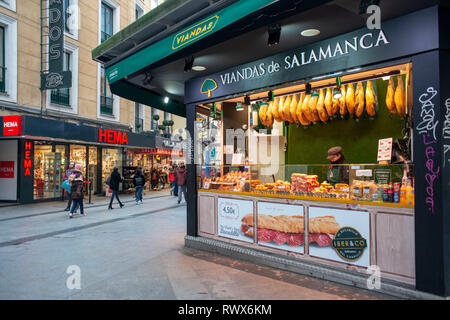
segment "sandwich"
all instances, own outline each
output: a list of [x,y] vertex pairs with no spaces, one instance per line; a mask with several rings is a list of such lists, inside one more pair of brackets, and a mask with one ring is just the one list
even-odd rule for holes
[[[304,216],[288,216],[284,215],[276,216],[258,214],[257,223],[258,227],[257,232],[258,242],[267,243],[273,242],[279,245],[287,244],[292,247],[296,247],[304,245]],[[315,242],[321,247],[329,246],[336,233],[340,228],[334,217],[330,216],[325,216],[309,219],[309,235],[308,237],[309,243]],[[253,214],[247,214],[242,220],[241,232],[248,237],[254,237],[254,231]]]

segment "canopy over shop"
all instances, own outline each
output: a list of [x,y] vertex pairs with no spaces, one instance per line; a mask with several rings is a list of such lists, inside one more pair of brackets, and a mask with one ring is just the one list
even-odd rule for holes
[[[172,35],[130,54],[122,53],[106,64],[112,91],[119,95],[129,86],[142,87],[142,77],[151,73],[162,90],[169,90],[164,81],[171,77],[185,83],[184,97],[190,142],[187,152],[188,182],[188,218],[186,244],[194,247],[227,246],[228,252],[242,252],[232,246],[275,254],[280,257],[346,270],[358,271],[360,281],[370,265],[379,265],[383,278],[410,285],[421,291],[448,296],[450,288],[448,256],[449,206],[444,200],[449,194],[447,148],[450,141],[445,126],[449,76],[440,70],[447,70],[449,41],[445,32],[449,10],[433,1],[426,3],[399,1],[382,8],[382,29],[366,29],[364,17],[359,15],[359,2],[321,1],[297,4],[293,2],[235,1],[216,12],[200,17],[191,25],[173,31]],[[347,172],[346,178],[336,182],[331,180],[327,150],[337,144],[343,147],[347,162],[332,173]],[[192,55],[209,69],[196,74],[183,72],[184,57]],[[281,24],[281,39],[278,46],[266,46],[267,25]],[[321,30],[320,36],[306,39],[299,36],[300,28],[313,27]],[[197,26],[205,26],[205,32],[188,43],[186,34]],[[396,165],[389,144],[396,141],[400,162]],[[388,157],[382,159],[381,145],[388,144]],[[152,50],[171,53],[160,56],[149,56]],[[389,195],[389,183],[398,188]]]

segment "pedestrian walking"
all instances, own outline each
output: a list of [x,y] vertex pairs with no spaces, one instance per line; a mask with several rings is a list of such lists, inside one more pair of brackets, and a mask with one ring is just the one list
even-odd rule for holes
[[187,187],[186,182],[186,172],[184,164],[183,164],[177,169],[176,174],[176,179],[179,190],[178,191],[178,204],[181,202],[182,194],[184,194],[184,198],[186,202],[187,201],[186,194]]
[[143,203],[142,194],[143,189],[146,181],[141,168],[138,168],[133,178],[133,182],[136,189],[136,204]]
[[170,194],[177,197],[178,196],[177,193],[178,190],[175,190],[176,187],[177,189],[175,174],[176,176],[176,170],[175,172],[176,167],[174,164],[169,170],[169,180],[171,185],[171,189]]
[[123,181],[123,179],[120,174],[117,167],[115,167],[109,178],[109,186],[112,191],[112,195],[110,201],[108,209],[113,209],[112,205],[114,197],[116,197],[116,198],[119,203],[121,209],[125,205],[120,201],[118,193],[119,191],[119,186]]
[[72,218],[75,211],[78,206],[80,209],[80,214],[85,216],[84,209],[83,198],[84,200],[84,180],[81,171],[81,165],[75,164],[75,169],[69,177],[71,188],[71,197],[73,204],[68,217]]
[[[74,162],[70,162],[68,169],[65,172],[63,180],[64,180],[63,185],[64,183],[64,182],[69,180],[69,178],[72,174],[74,170],[75,164]],[[70,191],[66,189],[67,194],[68,196],[68,200],[67,205],[65,209],[65,211],[69,211],[71,209],[72,199],[71,195],[71,191],[69,192]]]

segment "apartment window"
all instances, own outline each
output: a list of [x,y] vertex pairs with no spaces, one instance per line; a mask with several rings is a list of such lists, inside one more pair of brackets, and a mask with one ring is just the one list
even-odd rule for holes
[[159,5],[163,2],[165,1],[163,0],[150,0],[151,9],[153,9]]
[[[70,88],[63,88],[61,89],[51,90],[51,95],[50,99],[51,103],[57,105],[70,107],[71,103],[69,102],[71,101],[70,96]],[[64,55],[64,61],[63,65],[64,67],[64,71],[68,71],[72,70],[71,59],[71,54],[65,50]]]
[[142,105],[138,103],[135,103],[135,132],[139,133],[143,131],[144,131],[144,115],[143,113],[144,109]]
[[[165,112],[164,113],[164,118],[165,122],[167,120],[172,120],[172,118],[171,113]],[[172,127],[170,126],[166,126],[166,128],[165,133],[167,134],[171,134],[172,132]]]
[[17,21],[7,15],[0,13],[0,100],[17,103],[17,26]]
[[110,38],[113,34],[114,30],[114,9],[110,6],[103,2],[101,4],[101,42],[103,42]]
[[150,122],[150,130],[155,131],[159,130],[158,129],[158,126],[160,121],[158,120],[159,121],[154,120],[154,116],[157,115],[159,116],[159,112],[158,109],[152,108],[150,113],[151,117]]
[[110,90],[109,86],[105,72],[105,68],[101,65],[101,75],[100,79],[101,83],[100,84],[101,88],[100,101],[100,113],[104,115],[113,115],[113,96]]
[[136,0],[135,7],[135,20],[139,19],[140,17],[144,15],[144,9],[141,4],[137,1]]
[[5,93],[6,91],[6,76],[5,55],[5,28],[0,26],[0,92]]
[[16,0],[0,0],[0,6],[4,7],[15,12],[16,10]]

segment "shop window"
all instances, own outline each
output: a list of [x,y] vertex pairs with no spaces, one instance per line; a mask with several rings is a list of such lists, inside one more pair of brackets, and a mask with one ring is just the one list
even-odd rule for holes
[[58,198],[62,196],[62,190],[61,185],[63,181],[65,167],[66,163],[65,154],[66,147],[63,145],[57,145],[41,143],[36,142],[34,150],[34,199],[37,200]]
[[84,177],[85,175],[86,177],[86,146],[78,145],[71,145],[70,148],[70,153],[69,162],[73,162],[77,164],[81,165],[81,171]]
[[106,180],[112,172],[115,166],[119,169],[119,172],[122,176],[122,149],[114,148],[104,148],[102,151],[102,184],[103,188],[105,188],[106,182]]
[[[51,95],[50,99],[51,103],[56,105],[70,107],[71,105],[70,97],[71,89],[69,88],[63,88],[61,89],[51,90]],[[64,71],[68,71],[72,69],[71,62],[71,54],[65,50],[64,55],[64,61],[63,63]]]

